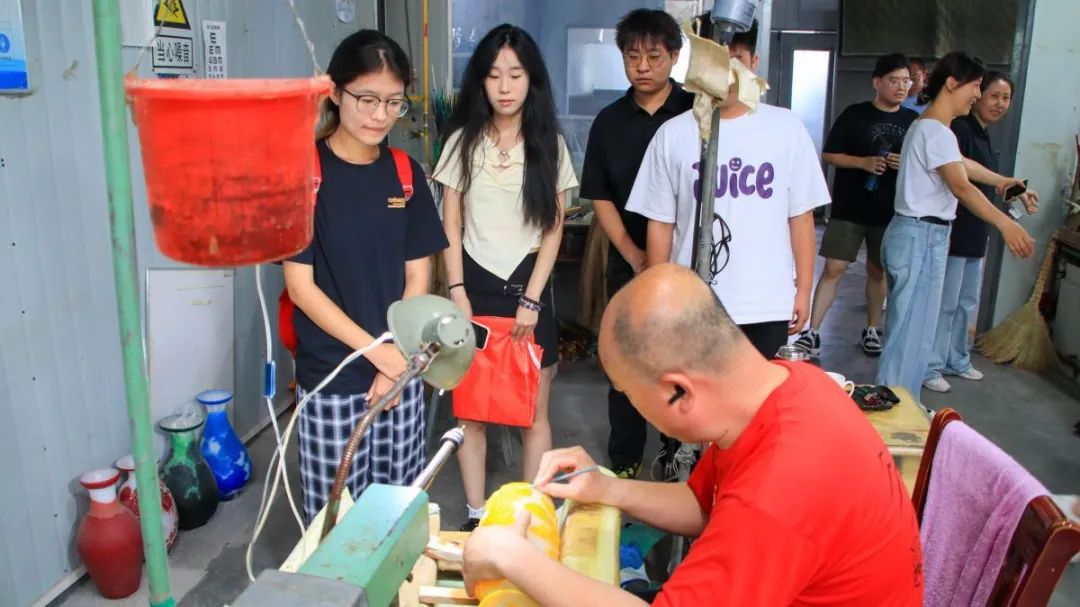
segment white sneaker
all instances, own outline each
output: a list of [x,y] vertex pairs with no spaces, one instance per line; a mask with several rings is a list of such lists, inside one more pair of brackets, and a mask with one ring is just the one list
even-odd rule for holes
[[968,370],[962,373],[958,374],[959,377],[970,380],[974,381],[978,381],[984,379],[984,374],[978,370],[973,367]]
[[951,385],[942,377],[938,377],[930,380],[924,380],[923,387],[936,392],[943,393],[951,391]]

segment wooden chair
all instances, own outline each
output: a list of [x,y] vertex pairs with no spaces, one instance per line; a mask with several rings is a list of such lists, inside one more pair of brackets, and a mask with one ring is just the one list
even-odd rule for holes
[[[1070,522],[1048,496],[1041,496],[1032,500],[1025,509],[1012,538],[1001,569],[987,605],[997,607],[1033,607],[1046,605],[1071,558],[1080,551],[1080,526]],[[956,410],[946,408],[938,411],[933,418],[914,488],[913,500],[918,520],[921,525],[936,450],[944,427],[950,422],[963,420]]]

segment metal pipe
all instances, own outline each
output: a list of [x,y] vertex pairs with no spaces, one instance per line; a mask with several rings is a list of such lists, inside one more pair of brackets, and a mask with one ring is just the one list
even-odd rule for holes
[[464,442],[463,428],[452,428],[442,435],[440,448],[434,455],[429,462],[409,486],[419,488],[427,491],[435,477],[444,465],[455,453]]
[[424,150],[424,158],[430,167],[432,161],[430,117],[431,113],[430,100],[431,102],[430,63],[429,0],[422,0],[422,47],[421,51],[422,61],[422,69],[421,78],[423,89],[423,106],[422,131]]
[[153,607],[172,607],[175,603],[169,588],[166,545],[161,524],[161,510],[156,459],[153,452],[153,426],[150,413],[144,350],[140,323],[133,211],[121,50],[121,29],[117,0],[94,0],[93,7],[97,67],[114,276],[127,407],[132,433],[132,447],[137,484],[144,489],[138,492],[141,530],[149,584],[149,604]]

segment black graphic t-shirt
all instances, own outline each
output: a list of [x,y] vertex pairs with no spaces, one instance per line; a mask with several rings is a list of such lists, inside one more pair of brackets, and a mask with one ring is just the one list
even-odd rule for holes
[[[837,153],[861,157],[889,153],[899,153],[907,130],[918,115],[914,111],[902,107],[893,112],[882,111],[869,102],[863,102],[847,107],[837,119],[829,133],[823,148],[823,153]],[[871,174],[861,169],[846,169],[836,168],[833,184],[831,217],[865,225],[883,226],[888,224],[894,213],[894,202],[897,171],[889,169],[877,178],[877,189],[867,189],[867,181]]]

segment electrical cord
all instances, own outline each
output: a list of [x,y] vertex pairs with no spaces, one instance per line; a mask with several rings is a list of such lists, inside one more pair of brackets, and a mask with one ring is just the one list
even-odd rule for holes
[[[265,297],[262,286],[261,267],[256,267],[256,286],[263,319],[267,356],[264,386],[264,394],[270,414],[277,447],[270,458],[255,526],[252,537],[245,552],[245,570],[250,581],[255,582],[252,567],[253,548],[258,539],[267,520],[270,509],[276,497],[278,488],[284,479],[285,490],[290,506],[301,532],[301,538],[306,531],[291,491],[287,476],[285,460],[288,445],[300,414],[311,398],[318,393],[336,377],[346,366],[360,357],[393,338],[392,332],[385,332],[368,345],[351,353],[309,393],[298,403],[283,436],[280,432],[273,406],[273,395],[275,391],[275,369],[272,357],[272,341]],[[271,489],[271,478],[274,479]]]
[[[299,415],[312,397],[318,393],[336,377],[347,365],[376,347],[394,338],[391,332],[386,332],[374,340],[371,344],[353,352],[348,356],[309,393],[298,403],[283,436],[283,445],[287,447]],[[260,510],[257,523],[245,555],[245,566],[247,575],[251,581],[255,581],[251,565],[252,550],[266,522],[270,506],[276,496],[277,488],[280,483],[285,465],[285,451],[275,453],[271,460],[271,468],[274,464],[276,459],[277,473],[268,470],[266,481],[268,484],[271,476],[275,477],[273,488],[270,492],[269,499]]]
[[[271,466],[277,453],[284,454],[285,448],[273,403],[273,399],[276,393],[276,365],[273,359],[272,338],[268,310],[261,278],[262,265],[256,265],[255,270],[256,288],[262,317],[265,339],[266,361],[265,359],[263,396],[265,400],[276,442],[277,451],[271,458]],[[302,536],[305,531],[305,527],[296,505],[287,474],[287,470],[282,471],[288,502]],[[267,484],[264,480],[264,487],[259,512],[264,508],[267,495]]]

